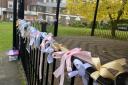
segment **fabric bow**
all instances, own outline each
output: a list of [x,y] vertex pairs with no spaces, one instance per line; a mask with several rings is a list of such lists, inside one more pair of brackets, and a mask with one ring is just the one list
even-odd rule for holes
[[68,73],[68,75],[70,78],[74,76],[78,75],[82,77],[83,84],[86,85],[88,84],[88,79],[89,81],[88,77],[89,78],[87,74],[86,73],[86,69],[90,67],[92,67],[92,65],[88,63],[83,64],[80,60],[76,59],[73,61],[73,63],[75,66],[77,70],[73,71]]
[[53,40],[52,36],[53,36],[50,32],[45,38],[44,36],[44,40],[43,38],[41,45],[40,43],[41,51],[45,52],[45,49],[51,45],[49,44],[52,44],[54,40]]
[[37,31],[36,29],[32,27],[30,30],[30,41],[29,45],[32,46],[34,44]]
[[[41,51],[44,53],[48,53],[47,61],[48,63],[52,63],[53,61],[52,52],[53,54],[54,50],[52,47],[53,41],[54,41],[52,37],[52,35],[50,32],[48,35],[45,33],[43,34],[42,35],[43,39],[41,45],[40,43]],[[43,56],[41,56],[40,64],[39,71],[39,75],[40,73],[39,78],[42,79],[42,72],[41,74],[42,68],[42,64],[43,60],[42,62]]]
[[95,80],[97,80],[98,77],[101,76],[104,78],[114,79],[115,76],[107,69],[112,69],[118,71],[117,75],[118,74],[124,72],[124,70],[122,66],[123,65],[127,64],[126,63],[126,59],[122,58],[123,59],[118,59],[110,62],[103,65],[102,66],[99,58],[92,58],[93,64],[97,70],[98,71],[93,72],[91,75],[91,77]]
[[74,48],[76,49],[68,50],[65,52],[61,51],[63,52],[57,52],[53,53],[53,57],[56,58],[61,58],[61,62],[59,68],[53,73],[57,79],[60,75],[61,79],[60,77],[60,84],[58,85],[63,85],[64,79],[64,73],[65,61],[66,63],[67,70],[68,72],[72,71],[71,64],[71,57],[74,56],[75,56],[83,60],[89,62],[87,63],[92,63],[91,58],[91,53],[87,51],[81,51],[81,48]]

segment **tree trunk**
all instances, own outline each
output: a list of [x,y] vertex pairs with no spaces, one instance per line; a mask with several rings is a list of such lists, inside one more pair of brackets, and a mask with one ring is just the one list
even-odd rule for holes
[[117,24],[120,19],[120,18],[123,14],[125,5],[126,5],[127,0],[123,0],[122,6],[121,7],[118,11],[118,15],[116,19],[114,20],[111,15],[111,13],[108,13],[109,17],[111,21],[111,28],[112,26],[111,30],[111,34],[113,38],[117,36],[116,35]]
[[110,13],[108,13],[110,19],[111,25],[111,32],[112,38],[116,37],[116,33],[117,25],[117,20],[113,20],[113,19]]
[[111,25],[112,29],[111,27],[111,32],[112,38],[115,38],[116,37],[116,33],[117,25],[116,21],[112,22],[111,23],[112,27]]

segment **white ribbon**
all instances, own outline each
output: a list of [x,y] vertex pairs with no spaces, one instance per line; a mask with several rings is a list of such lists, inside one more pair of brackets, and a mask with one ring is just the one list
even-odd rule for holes
[[53,49],[51,45],[52,45],[54,41],[51,35],[47,34],[49,35],[45,35],[43,40],[42,41],[41,46],[40,44],[41,48],[41,51],[44,52],[49,52],[49,46],[51,50],[52,49]]
[[[45,51],[47,53],[48,53],[47,61],[48,63],[52,63],[53,61],[52,52],[53,54],[54,50],[53,47],[52,49],[50,45]],[[40,61],[39,72],[39,79],[42,79],[42,65],[43,59],[43,55],[42,55],[44,52],[41,53]]]
[[43,53],[41,52],[40,60],[39,71],[39,79],[42,79],[42,67],[43,57]]
[[21,34],[21,37],[25,38],[24,37],[26,32],[24,32],[28,30],[26,29],[25,28],[29,26],[29,23],[24,20],[20,20],[22,21],[19,21],[19,25],[18,28]]
[[31,27],[30,32],[30,41],[29,45],[32,46],[34,44],[36,35],[37,30],[35,28]]
[[78,75],[82,77],[83,84],[86,85],[88,84],[88,79],[89,81],[88,77],[89,78],[87,74],[86,73],[86,69],[90,67],[92,67],[92,65],[88,63],[83,64],[80,60],[76,59],[73,61],[73,63],[75,66],[77,70],[73,71],[68,73],[68,75],[70,78],[75,76]]
[[49,47],[45,49],[45,52],[48,53],[47,61],[49,64],[53,62],[53,58],[52,54],[54,51],[54,50],[51,46],[51,44]]
[[35,41],[33,42],[35,47],[38,48],[40,47],[40,42],[42,38],[43,40],[45,36],[46,38],[47,33],[45,32],[41,32],[37,31],[37,34],[36,32],[34,39],[35,37]]

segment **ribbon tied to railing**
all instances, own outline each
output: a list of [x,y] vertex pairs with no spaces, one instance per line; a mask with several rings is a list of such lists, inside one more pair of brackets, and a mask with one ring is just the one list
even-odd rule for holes
[[[82,49],[80,48],[75,48],[71,50],[69,50],[65,48],[60,44],[55,43],[55,41],[52,36],[53,36],[50,32],[49,34],[38,31],[37,29],[31,26],[29,22],[27,22],[24,20],[18,20],[17,22],[18,29],[21,35],[21,37],[25,38],[29,38],[29,45],[31,46],[38,47],[36,48],[40,47],[42,52],[44,53],[48,53],[48,55],[47,59],[48,63],[52,63],[53,62],[53,58],[60,59],[61,59],[60,65],[55,71],[53,74],[54,74],[56,78],[60,77],[60,84],[58,85],[63,85],[64,80],[64,76],[65,64],[67,69],[69,77],[74,77],[72,76],[80,75],[82,77],[83,81],[84,85],[86,85],[87,82],[84,82],[85,80],[87,81],[87,73],[86,75],[85,70],[89,67],[95,66],[93,67],[95,67],[97,71],[93,72],[90,76],[95,80],[97,80],[97,78],[101,76],[101,77],[106,78],[113,79],[119,74],[123,72],[124,72],[124,70],[122,66],[126,64],[126,59],[122,58],[123,59],[118,59],[110,62],[103,65],[101,63],[99,58],[92,58],[91,56],[91,52],[86,51],[82,51]],[[76,58],[73,62],[73,63],[77,69],[78,70],[72,71],[71,58],[75,56],[77,59]],[[42,77],[42,73],[41,75],[42,69],[41,71],[42,63],[42,55],[40,61],[39,73],[40,75],[39,74],[40,80]],[[115,76],[112,72],[111,73],[109,69],[114,69],[112,70],[118,71]],[[84,64],[80,61],[81,60],[85,61],[87,62]],[[43,36],[41,44],[40,43],[41,36],[42,38]]]
[[78,75],[82,78],[83,84],[84,85],[88,85],[89,76],[86,72],[86,69],[90,67],[92,67],[92,65],[88,63],[84,63],[78,59],[75,59],[73,62],[74,66],[75,64],[76,70],[73,71],[68,73],[68,76],[71,78]]
[[[107,63],[103,65],[101,65],[100,58],[92,58],[93,64],[97,70],[98,71],[93,72],[91,75],[91,77],[95,80],[97,80],[98,77],[101,76],[104,78],[114,79],[117,75],[121,73],[125,71],[124,70],[122,66],[126,64],[126,59],[124,58],[115,60]],[[116,74],[116,75],[112,74],[112,71],[111,73],[109,69],[112,69],[119,72],[117,73]]]
[[87,51],[82,51],[81,48],[75,48],[71,50],[67,50],[66,52],[61,51],[63,52],[57,52],[53,53],[53,57],[56,58],[61,58],[60,66],[56,69],[58,70],[54,70],[56,71],[53,73],[56,78],[58,78],[60,75],[60,84],[58,85],[63,85],[64,79],[64,72],[65,62],[66,64],[67,70],[68,72],[72,71],[71,62],[71,57],[76,56],[74,57],[78,57],[78,58],[88,62],[88,63],[92,63],[91,58],[91,53]]

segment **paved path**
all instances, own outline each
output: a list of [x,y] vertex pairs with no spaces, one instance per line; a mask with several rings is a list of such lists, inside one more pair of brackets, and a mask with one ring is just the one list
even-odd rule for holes
[[90,36],[86,37],[87,36],[83,37],[78,37],[74,36],[76,37],[58,37],[57,36],[56,41],[63,44],[69,49],[76,48],[74,47],[79,47],[83,49],[83,50],[90,51],[92,52],[92,56],[97,57],[97,56],[100,57],[102,63],[105,63],[110,61],[113,60],[121,58],[126,58],[127,60],[127,65],[125,66],[128,71],[128,41],[121,41],[117,40],[105,39],[94,37],[88,37]]
[[[69,49],[76,48],[74,47],[79,47],[83,49],[84,50],[91,51],[93,56],[99,56],[101,60],[102,63],[105,63],[110,61],[113,60],[124,57],[125,58],[127,59],[127,64],[128,62],[128,41],[123,41],[107,39],[103,39],[94,37],[58,37],[57,36],[56,41],[63,44]],[[6,57],[4,53],[0,53],[0,85],[23,85],[21,81],[21,75],[20,75],[18,67],[19,67],[19,63],[18,65],[17,62],[9,62],[8,59],[7,55]],[[125,66],[128,71],[128,65]]]
[[2,52],[0,52],[0,85],[23,85],[23,83],[21,78],[22,78],[21,74],[18,72],[20,72],[18,67],[19,65],[20,67],[19,62],[9,62],[8,60],[8,56],[4,55],[6,54]]

